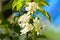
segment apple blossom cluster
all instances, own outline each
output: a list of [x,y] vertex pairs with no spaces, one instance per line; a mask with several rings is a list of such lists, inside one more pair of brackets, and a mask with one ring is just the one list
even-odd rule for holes
[[26,7],[27,5],[26,9],[25,7],[26,11],[29,11],[27,12],[32,13],[36,11],[37,9],[41,10],[41,9],[38,5],[37,3],[33,2],[28,2],[30,3],[26,3]]
[[[30,2],[26,4],[27,6],[25,8],[27,12],[27,13],[24,14],[19,17],[18,22],[19,26],[23,29],[21,31],[20,29],[21,35],[25,34],[30,31],[32,31],[35,27],[35,30],[37,33],[39,35],[41,31],[41,27],[40,23],[41,25],[40,21],[41,23],[40,16],[36,15],[38,16],[34,18],[33,19],[31,14],[33,14],[37,9],[41,9],[40,8],[37,3],[33,2]],[[28,22],[32,21],[32,23],[30,23]],[[45,25],[44,24],[44,26],[45,26]]]

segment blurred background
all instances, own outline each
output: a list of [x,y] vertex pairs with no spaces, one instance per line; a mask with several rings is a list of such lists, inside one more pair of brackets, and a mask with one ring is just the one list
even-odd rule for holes
[[48,12],[49,12],[50,15],[52,19],[52,23],[57,27],[60,26],[60,0],[46,0],[50,6],[45,7],[44,9]]
[[[60,27],[60,0],[46,0],[49,5],[50,6],[43,7],[45,11],[46,11],[50,14],[51,18],[51,21],[53,22],[51,22],[54,26],[55,24],[56,29],[58,27]],[[12,4],[13,0],[0,0],[0,13],[2,13],[4,18],[6,19],[11,18],[12,12],[13,14],[11,7],[12,9]],[[4,33],[4,32],[1,31],[5,31],[4,27],[3,30],[1,27],[0,30],[0,34],[1,32]],[[1,15],[0,18],[1,20]]]

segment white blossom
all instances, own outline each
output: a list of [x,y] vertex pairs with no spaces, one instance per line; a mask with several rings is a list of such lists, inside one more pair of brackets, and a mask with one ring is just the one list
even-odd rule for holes
[[[38,19],[38,17],[37,17],[33,20],[35,22],[33,24],[35,29],[36,29],[35,31],[37,32],[37,35],[41,34],[42,35],[46,28],[46,25],[44,23],[43,26],[41,26],[41,22],[44,22],[41,19]],[[40,17],[39,18],[40,18]]]
[[23,27],[25,26],[25,23],[28,23],[30,18],[30,16],[27,12],[27,14],[25,14],[19,17],[18,22],[19,25]]
[[19,26],[22,28],[24,28],[20,31],[22,36],[22,34],[25,34],[29,31],[33,29],[33,28],[32,24],[29,24],[30,17],[31,19],[30,13],[26,13],[28,14],[25,14],[19,17],[18,22]]
[[38,35],[41,33],[37,32],[37,36]]
[[25,34],[30,31],[34,28],[31,24],[26,23],[25,27],[20,31],[22,36],[22,34]]
[[41,30],[40,27],[40,19],[39,21],[36,17],[33,21],[34,21],[34,24],[33,24],[36,29],[36,31],[40,31]]
[[40,8],[37,3],[33,2],[29,2],[28,4],[27,2],[27,7],[25,8],[26,10],[27,11],[31,13],[34,13],[32,12],[36,11],[36,9],[40,9]]
[[[37,35],[39,35],[42,29],[41,28],[41,22],[40,18],[41,18],[38,14],[37,16],[34,20],[33,18],[33,23],[31,24],[29,24],[30,19],[32,19],[31,15],[29,15],[38,9],[40,9],[38,5],[34,2],[30,2],[26,4],[28,5],[25,9],[27,10],[25,11],[29,11],[25,14],[24,14],[19,17],[18,22],[19,26],[23,29],[21,31],[20,29],[21,35],[24,34],[25,34],[30,31],[34,29],[32,28],[35,28],[35,30],[37,33]],[[45,24],[42,28],[44,29],[46,25]],[[33,24],[33,25],[32,26],[32,24]]]
[[[18,22],[22,22],[18,24],[22,27],[20,28],[24,28],[21,30],[20,29],[21,35],[24,34],[25,34],[30,31],[34,29],[32,28],[35,28],[35,30],[37,33],[38,36],[41,31],[41,27],[40,23],[41,25],[40,21],[42,21],[38,19],[38,18],[37,16],[34,20],[33,18],[33,24],[34,25],[30,24],[29,25],[30,15],[25,14],[23,15],[19,18]],[[44,28],[46,25],[43,25]]]

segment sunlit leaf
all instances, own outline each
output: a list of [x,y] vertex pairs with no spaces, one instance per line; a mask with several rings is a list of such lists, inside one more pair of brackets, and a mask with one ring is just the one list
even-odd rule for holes
[[13,11],[15,7],[17,11],[20,11],[20,7],[21,8],[23,4],[23,0],[14,0],[14,1],[12,5],[12,9]]
[[44,6],[48,6],[48,3],[44,1],[41,1],[40,4],[42,4]]
[[17,4],[16,2],[13,2],[12,7],[13,5],[12,9],[14,9]]
[[48,14],[49,13],[43,10],[37,10],[40,11],[47,19],[51,20],[50,15]]
[[48,2],[47,4],[46,0],[33,0],[40,6],[48,6]]
[[16,7],[18,12],[18,9],[19,11],[22,6],[22,3],[19,2]]

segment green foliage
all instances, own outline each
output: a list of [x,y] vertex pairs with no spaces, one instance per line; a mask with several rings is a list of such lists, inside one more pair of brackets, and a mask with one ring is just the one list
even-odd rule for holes
[[51,21],[51,19],[48,13],[49,12],[47,12],[44,10],[37,10],[41,12],[41,14],[43,14],[47,19]]
[[15,40],[19,40],[19,36],[18,36],[13,39]]
[[0,20],[0,25],[2,22],[2,20]]
[[13,0],[10,0],[6,5],[2,7],[2,12],[6,12],[4,11],[8,10],[12,8],[12,4]]
[[40,7],[43,6],[48,6],[48,2],[47,4],[46,0],[34,0],[37,4],[38,2],[38,4]]
[[20,30],[21,30],[19,26],[17,25],[14,26],[14,31],[19,34],[20,34]]
[[23,6],[23,2],[25,1],[21,0],[14,0],[14,1],[12,5],[12,11],[15,7],[17,10],[18,11],[20,11],[20,8]]

